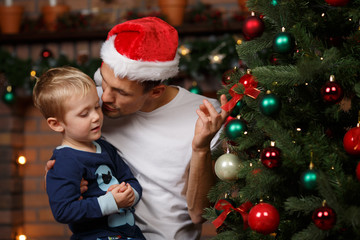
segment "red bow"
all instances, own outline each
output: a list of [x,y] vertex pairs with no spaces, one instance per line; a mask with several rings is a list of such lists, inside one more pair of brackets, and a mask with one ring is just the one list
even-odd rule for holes
[[[238,101],[239,101],[244,97],[242,96],[246,95],[255,99],[257,98],[261,91],[256,88],[257,84],[252,78],[251,80],[253,81],[247,84],[244,84],[244,79],[248,80],[247,79],[253,77],[249,74],[245,74],[239,81],[239,83],[230,88],[229,93],[232,97],[232,99],[227,103],[221,107],[224,110],[228,112],[229,112],[234,108]],[[237,87],[240,82],[244,87],[245,89],[243,94],[239,94],[234,91],[234,87],[235,89]]]
[[247,201],[237,208],[234,208],[229,202],[224,199],[220,199],[215,206],[215,209],[220,211],[223,210],[223,212],[212,222],[215,227],[218,228],[222,225],[225,220],[227,216],[231,211],[232,210],[239,212],[242,216],[245,230],[248,226],[248,212],[251,208],[253,205],[251,202]]

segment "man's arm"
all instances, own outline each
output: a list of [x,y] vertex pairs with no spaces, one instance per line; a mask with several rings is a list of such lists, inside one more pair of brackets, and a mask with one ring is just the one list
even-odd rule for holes
[[[212,139],[219,130],[229,114],[223,110],[219,114],[216,110],[207,100],[204,100],[204,104],[196,111],[199,117],[196,123],[195,132],[192,144],[192,157],[190,163],[189,176],[188,174],[187,183],[186,196],[189,214],[194,223],[202,223],[204,220],[202,216],[204,209],[210,205],[207,196],[210,189],[216,182],[216,177],[213,168],[214,165],[211,156],[210,144]],[[221,105],[224,105],[227,101],[225,95],[221,95]]]

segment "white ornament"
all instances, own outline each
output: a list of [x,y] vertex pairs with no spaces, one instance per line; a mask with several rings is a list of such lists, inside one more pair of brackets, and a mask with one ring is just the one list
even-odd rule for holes
[[239,158],[235,155],[230,153],[226,153],[221,156],[216,160],[215,167],[215,172],[217,176],[217,177],[224,181],[233,181],[237,179],[238,177],[238,173],[239,171],[243,166]]

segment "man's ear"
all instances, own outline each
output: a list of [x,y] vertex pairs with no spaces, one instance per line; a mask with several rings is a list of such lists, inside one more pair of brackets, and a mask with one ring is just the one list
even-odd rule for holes
[[58,121],[58,119],[53,117],[49,117],[48,119],[47,117],[47,123],[51,129],[57,132],[58,132],[62,133],[64,130],[64,128],[60,121]]
[[164,92],[166,88],[166,86],[162,84],[157,86],[155,86],[152,90],[151,88],[150,95],[153,98],[157,98],[161,96]]

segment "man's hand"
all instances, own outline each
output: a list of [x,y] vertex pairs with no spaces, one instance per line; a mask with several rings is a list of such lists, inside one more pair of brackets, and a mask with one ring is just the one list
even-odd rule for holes
[[[197,111],[199,117],[196,123],[195,132],[193,140],[192,145],[194,151],[201,150],[208,150],[212,139],[219,130],[225,121],[229,114],[229,113],[222,109],[220,113],[218,113],[212,104],[208,100],[204,100],[202,104]],[[222,95],[220,99],[222,106],[226,104],[227,100],[225,95]]]
[[117,187],[112,188],[111,193],[112,193],[117,204],[118,208],[126,208],[130,207],[134,204],[135,198],[135,194],[132,188],[129,183],[125,184],[124,182],[119,185],[115,186]]
[[55,161],[56,160],[51,160],[47,161],[45,168],[45,173],[44,180],[45,190],[46,188],[46,178],[48,171],[54,167]]

